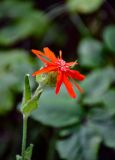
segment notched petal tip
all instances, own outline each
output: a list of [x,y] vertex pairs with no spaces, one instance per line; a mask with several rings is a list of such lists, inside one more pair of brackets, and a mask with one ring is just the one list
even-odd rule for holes
[[59,93],[59,91],[55,90],[55,94],[58,95]]
[[75,98],[73,99],[77,98],[77,96],[75,93],[75,95],[71,95],[71,98]]
[[31,49],[31,52],[34,53],[39,52],[37,50],[33,49]]
[[81,81],[85,79],[87,77],[81,74],[80,75],[80,79]]
[[43,50],[48,50],[46,49],[50,50],[49,47],[44,47]]

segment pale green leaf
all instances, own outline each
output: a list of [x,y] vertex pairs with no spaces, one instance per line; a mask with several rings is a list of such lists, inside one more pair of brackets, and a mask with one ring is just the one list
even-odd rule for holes
[[95,11],[101,6],[104,1],[105,0],[67,0],[67,5],[70,11],[76,11],[82,13],[86,13],[84,14],[90,13]]

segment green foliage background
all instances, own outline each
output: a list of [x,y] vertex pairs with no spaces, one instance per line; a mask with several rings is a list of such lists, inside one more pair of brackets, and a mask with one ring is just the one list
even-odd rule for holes
[[[40,68],[41,62],[31,53],[31,49],[36,49],[41,50],[46,46],[55,52],[57,56],[60,49],[63,51],[63,58],[68,61],[78,60],[79,64],[76,68],[86,75],[86,79],[80,84],[84,91],[84,92],[81,96],[76,89],[78,95],[77,99],[71,99],[68,95],[64,87],[63,86],[60,93],[57,97],[54,92],[54,88],[47,88],[41,96],[39,104],[39,109],[32,113],[30,120],[29,118],[28,135],[28,145],[31,142],[35,144],[32,159],[49,160],[115,160],[115,154],[114,150],[115,146],[115,66],[115,13],[113,1],[101,0],[69,0],[61,1],[57,0],[53,1],[17,0],[1,0],[0,3],[0,160],[14,160],[16,154],[20,153],[22,122],[22,116],[19,110],[19,106],[22,100],[22,94],[24,82],[24,75],[28,73],[31,75],[36,69]],[[37,86],[35,78],[30,77],[32,91]]]

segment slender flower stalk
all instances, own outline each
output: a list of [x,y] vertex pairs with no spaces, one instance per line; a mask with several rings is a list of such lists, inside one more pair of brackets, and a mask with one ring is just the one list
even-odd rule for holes
[[82,93],[83,91],[79,85],[77,84],[75,80],[79,80],[80,81],[84,80],[85,76],[83,75],[79,72],[71,69],[72,67],[78,64],[75,60],[75,62],[65,62],[62,58],[62,53],[60,50],[59,55],[58,59],[53,52],[47,47],[42,50],[45,52],[41,52],[37,50],[32,50],[32,51],[44,64],[45,65],[42,69],[38,70],[31,75],[35,76],[40,74],[49,73],[57,73],[56,80],[56,86],[55,93],[58,94],[60,90],[62,84],[64,84],[66,88],[68,93],[72,98],[76,98],[76,94],[73,88],[73,84],[75,85],[78,90]]
[[31,160],[33,148],[33,144],[30,144],[28,147],[26,143],[27,139],[27,127],[28,117],[31,115],[32,111],[33,111],[38,108],[38,103],[40,96],[41,95],[43,90],[41,86],[39,85],[37,89],[35,90],[33,95],[32,96],[29,80],[29,76],[27,73],[25,76],[24,83],[24,87],[23,98],[22,103],[21,110],[23,117],[23,125],[22,138],[22,142],[21,155],[16,155],[16,160]]
[[22,142],[22,151],[21,156],[22,154],[22,160],[24,160],[24,155],[26,147],[26,143],[27,135],[27,123],[28,117],[27,117],[23,115],[23,129]]

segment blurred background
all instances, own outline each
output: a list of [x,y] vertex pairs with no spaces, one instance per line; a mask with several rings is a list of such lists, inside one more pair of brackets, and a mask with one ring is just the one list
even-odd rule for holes
[[[78,69],[81,73],[86,75],[86,80],[80,84],[84,90],[84,94],[80,95],[76,90],[78,96],[77,99],[71,99],[63,86],[58,97],[54,93],[54,88],[46,89],[41,97],[39,104],[39,110],[36,110],[29,119],[28,126],[28,144],[34,143],[33,160],[115,160],[115,67],[115,7],[114,0],[49,0],[45,1],[41,0],[0,0],[0,160],[15,160],[15,155],[20,154],[22,126],[22,116],[18,108],[22,100],[22,96],[24,81],[24,75],[27,73],[31,74],[41,66],[41,62],[31,53],[31,49],[36,49],[41,50],[45,47],[48,47],[58,55],[59,50],[63,50],[63,58],[67,61],[73,61],[77,59],[80,65],[74,69]],[[33,91],[37,85],[34,78],[30,76],[31,87]]]

